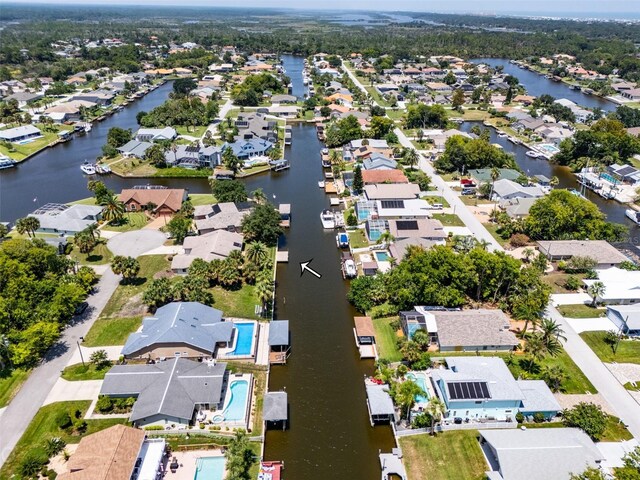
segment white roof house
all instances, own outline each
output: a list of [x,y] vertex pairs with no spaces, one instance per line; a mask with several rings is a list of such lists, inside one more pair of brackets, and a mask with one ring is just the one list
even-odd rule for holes
[[209,261],[216,259],[224,259],[234,250],[241,250],[243,242],[243,235],[225,230],[217,230],[203,235],[186,237],[183,245],[185,254],[174,255],[171,267],[174,272],[179,273],[186,273],[190,265],[197,258]]
[[41,131],[36,127],[32,125],[24,125],[4,130],[0,130],[0,139],[9,141],[10,142],[17,142],[25,140],[42,136]]
[[604,458],[592,440],[581,430],[574,428],[555,428],[551,429],[528,429],[480,430],[480,443],[491,468],[486,474],[489,480],[569,480],[572,474],[580,474],[588,467],[596,467]]
[[163,140],[172,140],[177,137],[177,133],[175,129],[171,127],[166,127],[162,128],[141,128],[136,132],[135,139],[141,142],[153,142]]
[[634,304],[640,302],[640,271],[630,271],[614,267],[596,270],[598,279],[584,279],[583,283],[588,287],[596,282],[603,282],[605,289],[604,293],[598,296],[597,300],[608,305],[623,305]]
[[640,304],[634,305],[625,305],[607,306],[607,317],[625,334],[633,336],[640,336]]
[[75,205],[69,206],[62,204],[55,204],[51,203],[45,205],[28,216],[37,218],[40,223],[39,232],[73,235],[96,223],[101,218],[102,207],[98,206],[82,205]]
[[432,212],[430,204],[424,200],[415,198],[410,199],[400,200],[379,200],[375,201],[377,214],[380,219],[390,219],[394,218],[399,219],[412,219],[427,218],[431,217]]
[[364,186],[364,191],[365,195],[368,200],[389,200],[416,199],[420,192],[419,186],[415,184],[373,184]]
[[493,189],[493,196],[495,200],[507,200],[517,198],[537,198],[545,196],[543,190],[537,186],[525,186],[508,179],[500,179],[495,182]]

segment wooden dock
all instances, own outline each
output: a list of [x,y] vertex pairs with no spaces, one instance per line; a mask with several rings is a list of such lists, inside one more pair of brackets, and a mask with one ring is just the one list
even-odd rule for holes
[[333,194],[337,193],[337,189],[335,183],[333,182],[326,182],[325,185],[324,190],[325,188],[325,193],[330,194],[334,193]]
[[289,252],[287,251],[277,251],[276,254],[276,262],[279,263],[288,263],[289,259]]

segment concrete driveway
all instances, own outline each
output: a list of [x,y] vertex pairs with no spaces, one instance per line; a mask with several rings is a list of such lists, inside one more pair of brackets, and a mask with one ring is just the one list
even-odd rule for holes
[[167,238],[164,233],[156,230],[148,230],[144,229],[122,233],[108,240],[107,246],[115,255],[130,256],[135,258],[149,251],[157,248],[161,246],[166,242]]
[[69,381],[59,378],[49,393],[43,404],[46,405],[57,402],[84,400],[93,400],[98,397],[103,381],[101,380],[73,381]]

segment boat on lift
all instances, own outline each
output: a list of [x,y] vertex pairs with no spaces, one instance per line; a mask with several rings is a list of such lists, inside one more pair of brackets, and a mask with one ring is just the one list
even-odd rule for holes
[[80,166],[80,168],[84,174],[88,175],[92,175],[96,174],[96,169],[94,165],[89,163],[90,162],[86,161]]

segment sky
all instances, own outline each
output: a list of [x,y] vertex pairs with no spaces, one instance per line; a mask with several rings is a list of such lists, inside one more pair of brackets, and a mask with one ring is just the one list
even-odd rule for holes
[[568,14],[584,15],[586,13],[607,13],[609,17],[613,12],[640,13],[640,0],[462,0],[400,0],[324,0],[246,0],[242,2],[235,0],[96,0],[13,0],[12,3],[37,3],[98,4],[113,5],[117,4],[136,5],[190,5],[259,7],[309,9],[357,9],[374,11],[378,10],[444,12],[498,14],[536,14],[541,15]]

